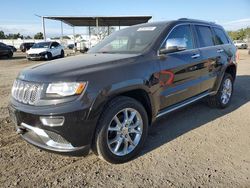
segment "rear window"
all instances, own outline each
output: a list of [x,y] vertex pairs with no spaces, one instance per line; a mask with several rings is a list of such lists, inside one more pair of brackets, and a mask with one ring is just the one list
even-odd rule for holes
[[227,44],[229,43],[228,39],[225,34],[224,31],[218,28],[214,28],[215,34],[215,43],[216,45]]
[[197,31],[199,41],[200,45],[200,47],[204,47],[213,46],[214,44],[213,39],[213,35],[211,30],[210,27],[206,26],[200,26],[199,25],[195,26],[195,27]]

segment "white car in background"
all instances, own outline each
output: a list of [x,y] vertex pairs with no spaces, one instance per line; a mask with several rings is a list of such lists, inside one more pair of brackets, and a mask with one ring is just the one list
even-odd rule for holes
[[50,60],[54,58],[60,57],[60,58],[64,57],[64,50],[63,46],[61,46],[58,42],[54,42],[52,41],[50,42],[42,42],[36,43],[26,52],[27,54],[27,59],[32,60],[42,60],[40,59]]
[[236,40],[235,39],[234,44],[238,49],[247,49],[248,47],[247,43],[241,40]]

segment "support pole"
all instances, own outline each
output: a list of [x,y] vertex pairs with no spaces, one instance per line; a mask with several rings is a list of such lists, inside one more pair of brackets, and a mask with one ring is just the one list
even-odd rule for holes
[[43,31],[44,41],[46,41],[46,37],[45,26],[45,19],[46,18],[42,17],[42,27]]
[[91,30],[90,26],[88,27],[89,31],[89,47],[87,48],[91,48]]
[[110,26],[108,26],[108,35],[110,35]]
[[63,41],[63,22],[61,20],[61,45]]
[[98,40],[99,38],[99,22],[97,17],[96,20],[96,24],[97,34]]
[[74,45],[73,52],[75,53],[77,49],[77,46],[75,44],[75,27],[73,25],[73,39]]

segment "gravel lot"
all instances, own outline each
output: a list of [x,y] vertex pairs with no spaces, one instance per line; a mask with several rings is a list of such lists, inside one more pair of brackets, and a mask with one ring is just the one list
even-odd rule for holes
[[164,117],[154,124],[150,131],[146,145],[140,156],[132,161],[125,164],[117,165],[111,165],[99,159],[93,153],[86,157],[68,157],[46,152],[36,148],[26,143],[16,135],[13,125],[8,117],[7,106],[13,81],[20,70],[31,65],[39,63],[26,61],[22,54],[18,53],[10,60],[4,59],[0,59],[0,172],[0,183],[1,187],[80,187],[200,187],[250,187],[250,70],[250,55],[248,55],[246,50],[240,50],[240,61],[238,65],[238,74],[235,86],[235,92],[232,101],[232,105],[228,108],[223,110],[213,109],[208,107],[202,102],[197,103]]

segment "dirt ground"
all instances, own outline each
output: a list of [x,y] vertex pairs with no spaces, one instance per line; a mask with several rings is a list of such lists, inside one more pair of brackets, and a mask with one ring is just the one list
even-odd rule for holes
[[151,129],[144,149],[138,157],[132,161],[125,164],[117,165],[108,164],[91,154],[86,157],[71,157],[63,156],[43,151],[25,142],[16,134],[13,125],[8,118],[7,106],[13,81],[20,70],[31,65],[37,64],[39,62],[28,62],[19,52],[10,60],[4,59],[0,59],[0,175],[0,187],[104,187],[250,187],[250,67],[250,55],[248,55],[246,50],[240,50],[240,61],[238,65],[238,74],[235,85],[235,92],[233,97],[231,106],[223,110],[209,108],[204,103],[199,102],[169,115],[159,120],[154,125]]

